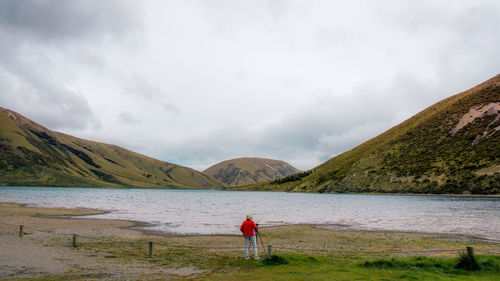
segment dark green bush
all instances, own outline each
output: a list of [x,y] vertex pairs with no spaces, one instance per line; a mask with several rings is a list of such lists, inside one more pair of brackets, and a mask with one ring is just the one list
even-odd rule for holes
[[262,260],[262,263],[265,265],[272,266],[277,265],[288,264],[288,261],[284,258],[280,256],[276,255],[272,255],[272,256],[266,258]]
[[478,262],[475,256],[472,252],[468,253],[462,252],[464,253],[460,253],[459,257],[459,261],[455,268],[468,270],[469,271],[476,271],[481,269],[481,267]]

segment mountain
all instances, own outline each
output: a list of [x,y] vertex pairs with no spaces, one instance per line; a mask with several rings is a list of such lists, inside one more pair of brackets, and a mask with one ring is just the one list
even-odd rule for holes
[[253,184],[268,181],[275,180],[298,172],[300,171],[283,161],[261,158],[238,158],[221,162],[210,167],[203,171],[205,174],[209,175],[231,187]]
[[438,102],[395,127],[347,152],[332,158],[314,169],[267,183],[250,186],[244,189],[263,190],[278,190],[302,192],[368,192],[407,193],[500,194],[500,74],[471,89]]
[[70,186],[93,187],[136,187],[159,188],[196,188],[209,189],[225,187],[223,183],[192,169],[150,158],[114,145],[107,144],[85,140],[50,130],[13,111],[0,107],[0,185],[33,186]]

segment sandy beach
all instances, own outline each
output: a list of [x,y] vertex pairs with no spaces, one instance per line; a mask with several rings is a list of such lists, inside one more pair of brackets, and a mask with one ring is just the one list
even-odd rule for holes
[[[153,265],[139,260],[129,263],[119,262],[101,255],[72,247],[72,233],[78,233],[80,242],[87,241],[83,236],[99,239],[103,238],[124,239],[133,240],[145,235],[140,231],[132,230],[138,223],[128,221],[92,219],[64,218],[70,216],[98,214],[103,212],[93,210],[75,209],[40,208],[30,208],[12,204],[0,204],[0,246],[2,250],[0,254],[0,279],[6,279],[49,276],[62,276],[80,278],[140,279],[146,276],[169,279],[191,275],[200,272],[193,268],[167,268]],[[19,237],[19,224],[24,226],[24,237]]]
[[[102,211],[79,209],[33,208],[14,204],[0,204],[0,279],[35,278],[76,279],[121,279],[140,280],[203,279],[212,275],[228,273],[238,269],[230,264],[243,258],[242,237],[230,235],[177,236],[140,231],[138,222],[67,217],[72,216],[98,214]],[[410,252],[455,249],[463,249],[466,245],[473,246],[478,253],[500,253],[500,245],[491,241],[483,241],[466,236],[418,233],[405,233],[374,231],[348,231],[322,226],[297,225],[266,228],[261,230],[266,245],[273,244],[276,252],[303,252],[307,249],[325,250],[313,253],[320,255],[350,255],[354,252],[366,251],[370,252],[385,251],[394,252],[380,255],[403,256],[419,254],[429,256],[454,256],[457,252]],[[150,258],[148,249],[149,241],[154,241],[154,256]],[[72,241],[73,234],[77,234],[77,247],[73,247]],[[19,225],[23,225],[23,237],[19,236]],[[217,258],[217,262],[206,257]],[[374,257],[379,254],[368,254]]]

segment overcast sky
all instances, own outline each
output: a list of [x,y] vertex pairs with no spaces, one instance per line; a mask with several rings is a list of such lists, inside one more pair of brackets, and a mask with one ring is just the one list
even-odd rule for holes
[[444,1],[283,1],[279,0],[215,1],[211,0],[195,1],[15,1],[0,0],[0,106],[14,110],[49,128],[82,138],[115,144],[158,159],[202,170],[215,163],[232,158],[256,156],[284,160],[300,169],[308,169],[377,135],[442,99],[467,89],[500,73],[500,0]]

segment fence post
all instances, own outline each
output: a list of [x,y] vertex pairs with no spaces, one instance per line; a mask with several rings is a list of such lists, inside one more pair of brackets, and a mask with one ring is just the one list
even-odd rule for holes
[[73,234],[72,237],[72,245],[75,249],[77,246],[77,234]]
[[467,256],[472,258],[474,256],[474,252],[473,247],[469,246],[466,247]]
[[270,257],[272,256],[272,245],[270,245],[272,244],[268,245],[268,251],[267,256]]
[[21,225],[19,227],[19,237],[23,237],[23,227],[25,226]]
[[153,242],[151,241],[149,241],[149,258],[152,258],[153,256]]

